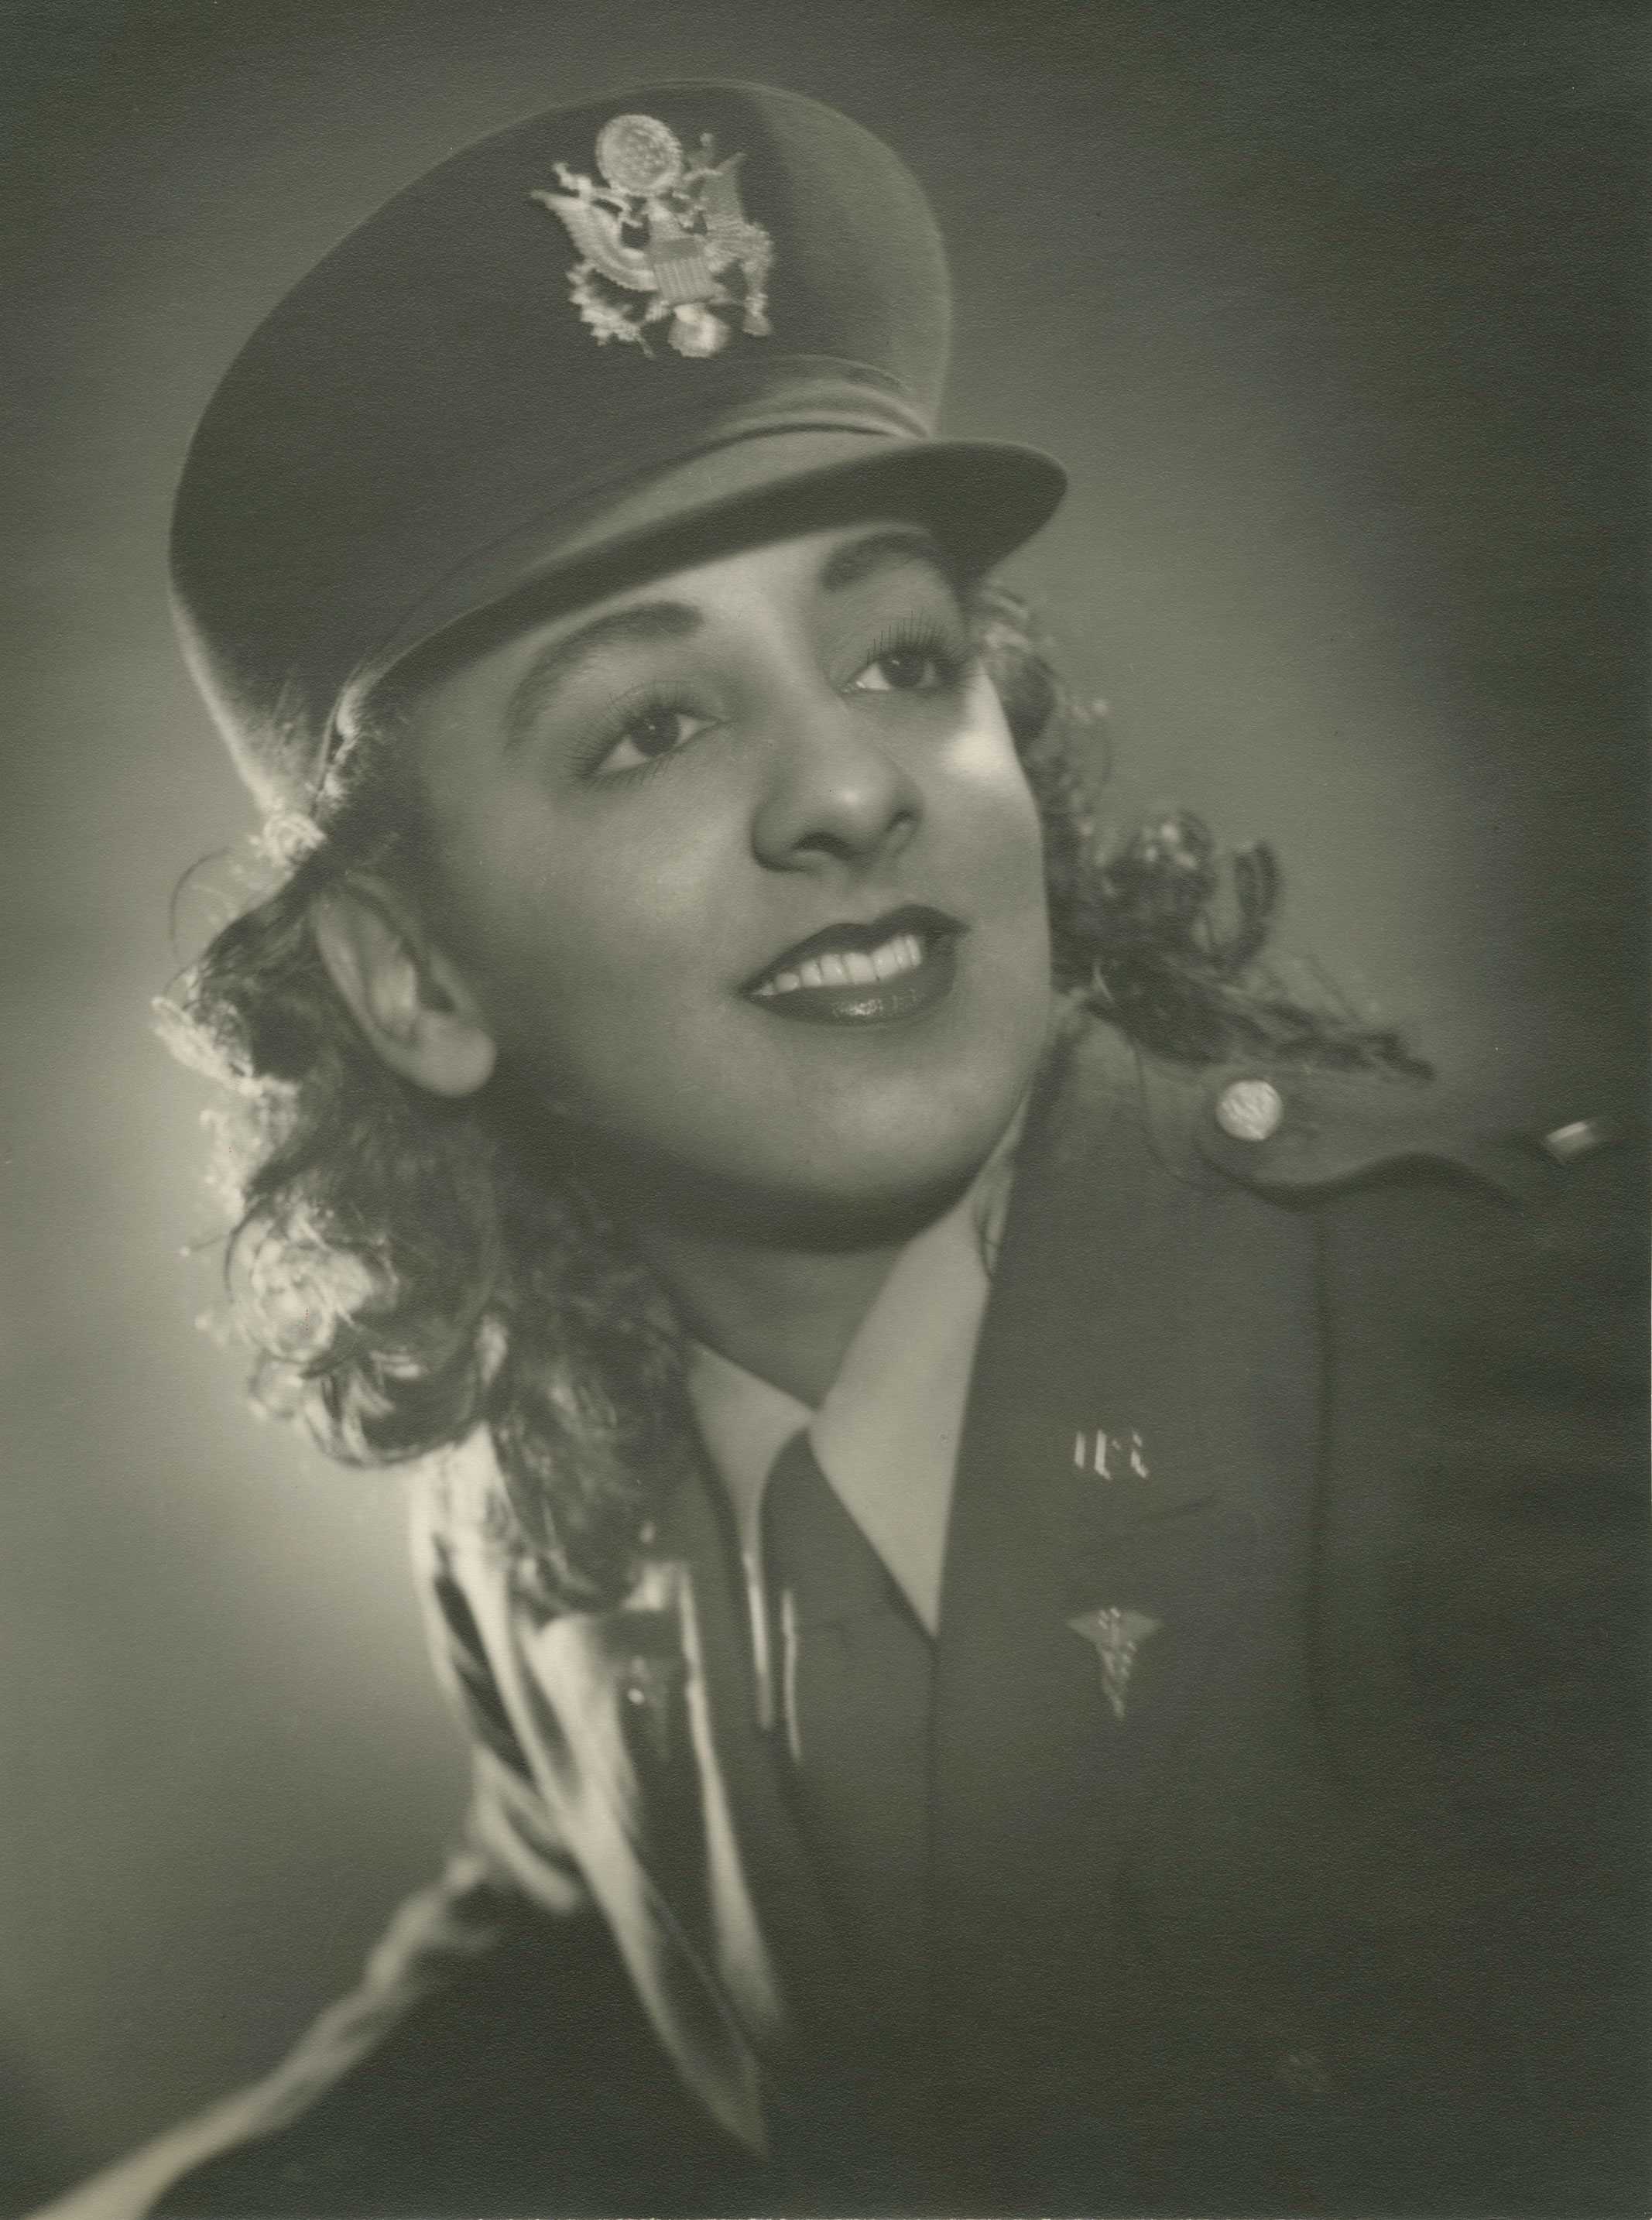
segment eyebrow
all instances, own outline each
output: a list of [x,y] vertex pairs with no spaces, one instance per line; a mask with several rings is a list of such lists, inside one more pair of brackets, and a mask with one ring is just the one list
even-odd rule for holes
[[701,613],[689,604],[668,600],[633,605],[595,619],[566,637],[548,645],[533,658],[512,690],[505,717],[507,745],[515,746],[535,711],[546,697],[588,662],[611,646],[679,639],[692,634],[704,623]]
[[[505,715],[506,745],[515,748],[544,701],[588,663],[611,647],[683,639],[700,630],[705,621],[701,613],[689,602],[662,600],[631,605],[594,619],[535,655],[512,689]],[[822,593],[839,594],[885,570],[922,564],[951,585],[950,573],[938,545],[928,533],[915,527],[898,527],[871,533],[833,550],[822,564],[816,583]]]

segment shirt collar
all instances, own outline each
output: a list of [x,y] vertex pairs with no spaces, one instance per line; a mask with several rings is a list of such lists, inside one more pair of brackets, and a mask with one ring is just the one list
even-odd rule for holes
[[705,1443],[733,1511],[748,1579],[760,1579],[760,1516],[767,1476],[782,1446],[805,1428],[821,1469],[932,1635],[937,1630],[948,1512],[971,1365],[988,1294],[988,1264],[1001,1226],[1021,1121],[1019,1114],[960,1200],[903,1248],[851,1341],[836,1376],[817,1411],[701,1344],[690,1344],[688,1388]]

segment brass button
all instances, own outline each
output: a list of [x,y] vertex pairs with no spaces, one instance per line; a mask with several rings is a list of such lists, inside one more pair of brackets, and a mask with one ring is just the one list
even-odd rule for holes
[[1543,1136],[1541,1145],[1555,1162],[1562,1164],[1574,1162],[1602,1148],[1611,1146],[1621,1138],[1621,1127],[1610,1119],[1583,1119],[1561,1126]]
[[1233,1138],[1253,1143],[1265,1141],[1279,1129],[1284,1119],[1284,1102],[1277,1088],[1267,1080],[1236,1081],[1223,1090],[1215,1107],[1215,1118],[1222,1131]]

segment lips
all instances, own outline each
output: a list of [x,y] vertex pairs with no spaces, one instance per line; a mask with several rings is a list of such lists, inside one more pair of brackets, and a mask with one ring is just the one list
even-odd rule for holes
[[743,990],[746,995],[763,995],[822,986],[871,985],[876,978],[915,968],[938,939],[954,936],[962,929],[957,920],[926,906],[908,905],[863,924],[848,921],[835,923],[789,947],[746,982]]
[[856,1025],[878,1024],[915,1014],[948,991],[955,973],[954,943],[963,929],[957,920],[927,907],[913,904],[866,923],[840,921],[794,945],[769,963],[742,991],[770,1014],[814,1022]]

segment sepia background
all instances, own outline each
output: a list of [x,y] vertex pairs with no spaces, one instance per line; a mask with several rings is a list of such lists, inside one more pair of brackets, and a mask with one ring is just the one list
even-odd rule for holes
[[457,1812],[462,1758],[423,1668],[404,1574],[398,1480],[340,1474],[245,1410],[235,1359],[196,1328],[215,1289],[200,1120],[209,1092],[155,1044],[148,1003],[225,907],[247,811],[172,647],[162,564],[169,498],[192,423],[237,345],[276,297],[378,199],[471,137],[537,107],[676,73],[759,78],[838,103],[901,148],[932,192],[953,246],[961,298],[951,428],[1044,443],[1072,468],[1069,507],[1012,572],[1040,602],[1082,688],[1112,705],[1114,818],[1178,797],[1234,839],[1273,839],[1289,875],[1284,940],[1370,1012],[1412,1020],[1447,1065],[1591,1057],[1626,1032],[1642,976],[1639,687],[1642,440],[1639,8],[1527,0],[0,0],[7,330],[3,777],[3,1400],[0,1505],[0,2210],[15,2211],[271,2059],[352,1969],[398,1893],[428,1875]]

